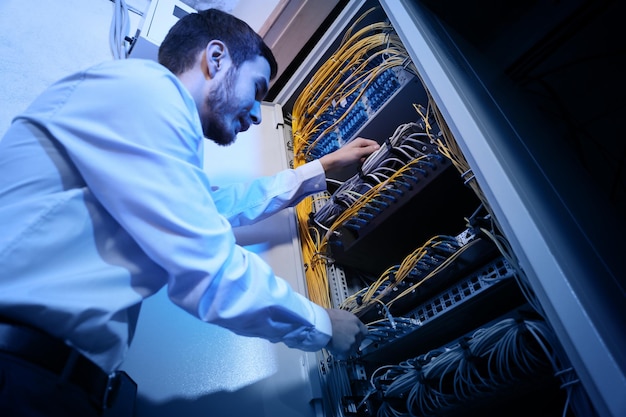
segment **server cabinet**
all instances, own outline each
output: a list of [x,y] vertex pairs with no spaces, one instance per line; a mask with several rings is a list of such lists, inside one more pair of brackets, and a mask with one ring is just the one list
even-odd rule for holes
[[[370,347],[339,372],[352,387],[334,395],[334,415],[433,415],[472,415],[491,411],[503,415],[624,415],[626,407],[622,394],[625,388],[624,323],[625,270],[619,238],[624,230],[624,191],[622,130],[614,113],[623,106],[618,91],[624,91],[617,59],[624,51],[618,43],[618,17],[624,8],[616,2],[587,2],[514,4],[413,1],[389,1],[349,3],[282,91],[275,94],[289,112],[310,86],[319,87],[318,75],[344,39],[355,18],[373,6],[374,20],[390,22],[415,67],[415,82],[422,84],[424,92],[402,86],[386,102],[387,109],[369,111],[365,124],[356,133],[385,142],[393,135],[389,129],[412,120],[404,112],[417,104],[436,107],[441,128],[452,139],[467,168],[459,174],[466,186],[472,181],[503,236],[506,266],[485,263],[486,273],[507,274],[510,266],[526,298],[554,338],[553,348],[559,363],[553,371],[558,388],[525,389],[521,383],[515,395],[494,389],[491,397],[467,384],[474,397],[463,390],[450,371],[426,397],[417,387],[428,374],[414,370],[426,365],[424,354],[439,354],[433,340],[444,341],[438,349],[452,350],[465,345],[471,334],[460,322],[474,321],[482,330],[500,319],[523,321],[524,307],[510,315],[519,303],[515,289],[484,290],[484,297],[461,309],[461,303],[444,314],[426,311],[430,308],[447,310],[444,304],[464,290],[450,276],[462,276],[462,262],[489,260],[489,245],[456,260],[457,268],[434,277],[446,288],[421,289],[427,296],[409,310],[408,327],[415,325],[414,336],[399,336],[385,328],[388,346],[377,353]],[[408,248],[426,238],[434,226],[444,233],[462,232],[457,217],[476,202],[453,184],[438,178],[395,213],[393,221],[363,210],[358,233],[344,225],[329,230],[331,295],[345,292],[330,303],[341,304],[346,293],[367,296],[380,281],[363,284],[362,270],[378,275],[380,259],[397,261],[390,252],[409,254]],[[395,378],[378,378],[384,367],[393,364],[412,359],[413,371],[397,371],[396,380],[413,372],[413,387],[399,394],[389,388]],[[365,320],[384,319],[389,310],[374,307],[393,298],[387,294],[367,308],[353,307]],[[581,130],[584,103],[597,102],[590,113],[601,127]],[[420,391],[423,408],[393,407]],[[337,115],[329,131],[344,133],[348,122]],[[335,266],[347,268],[333,285]],[[472,273],[480,275],[480,268],[466,273],[471,285]],[[498,406],[497,395],[509,398]],[[526,407],[539,399],[541,407]],[[397,285],[390,277],[385,284]]]

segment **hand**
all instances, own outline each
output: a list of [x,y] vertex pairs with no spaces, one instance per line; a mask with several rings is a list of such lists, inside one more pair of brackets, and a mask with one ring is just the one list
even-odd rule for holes
[[326,348],[334,355],[341,359],[345,359],[351,354],[356,353],[362,341],[368,332],[367,328],[360,320],[357,316],[352,313],[345,310],[328,308],[327,311],[331,321],[332,327],[332,337]]
[[351,141],[332,153],[322,156],[319,160],[327,174],[331,171],[357,163],[361,163],[372,153],[380,148],[379,144],[376,141],[359,137]]

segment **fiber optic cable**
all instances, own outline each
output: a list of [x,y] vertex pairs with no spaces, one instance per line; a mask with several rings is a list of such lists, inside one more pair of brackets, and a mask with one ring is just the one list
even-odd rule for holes
[[394,302],[396,302],[404,297],[413,293],[422,285],[434,276],[440,271],[444,269],[450,265],[457,260],[459,256],[478,242],[477,240],[473,240],[467,244],[460,247],[456,250],[448,257],[437,265],[434,269],[430,270],[427,275],[426,275],[418,281],[411,285],[401,292],[391,300],[387,304],[388,308],[392,306]]
[[[385,308],[390,307],[394,301],[412,292],[426,281],[451,262],[471,245],[460,246],[456,238],[449,236],[435,236],[405,257],[400,264],[391,267],[384,271],[376,281],[369,286],[357,292],[344,300],[342,307],[356,314],[366,309],[374,302],[381,302],[399,286],[407,277],[413,277],[412,273],[422,265],[427,264],[424,270],[428,271],[423,277],[385,303]],[[447,256],[440,256],[443,252]],[[436,254],[440,257],[435,258]]]
[[[466,183],[475,193],[488,213],[492,226],[491,231],[481,227],[481,232],[491,239],[500,252],[517,271],[516,280],[524,296],[532,307],[541,315],[545,317],[542,307],[536,298],[528,282],[527,278],[507,240],[503,236],[501,227],[498,223],[489,203],[474,175],[470,166],[458,145],[452,133],[436,105],[432,105],[432,111],[438,126],[441,130],[441,134],[437,140],[437,144],[442,154],[449,158],[457,169]],[[429,95],[429,104],[434,102]],[[416,108],[417,113],[422,114],[421,110]]]
[[[312,159],[317,158],[338,148],[341,144],[338,140],[347,141],[351,138],[339,138],[334,131],[350,114],[379,76],[389,69],[401,65],[406,65],[407,53],[391,25],[385,22],[375,23],[355,31],[357,26],[374,8],[361,15],[347,31],[337,51],[318,70],[295,102],[291,117],[293,134],[294,167],[298,167]],[[310,196],[295,207],[298,222],[306,268],[305,274],[310,298],[323,306],[330,307],[329,290],[324,261],[328,259],[326,246],[328,242],[327,235],[320,237],[309,224],[310,214],[314,211]],[[327,141],[319,152],[315,148],[321,145],[321,141]]]
[[[342,44],[332,57],[325,62],[316,73],[296,101],[292,115],[294,138],[294,152],[300,158],[307,159],[315,145],[348,116],[368,89],[376,80],[381,75],[391,68],[401,66],[406,63],[408,55],[401,42],[390,24],[382,22],[366,26],[349,37],[344,37]],[[340,112],[337,121],[331,116]],[[361,18],[370,13],[372,9],[364,14]],[[348,33],[352,33],[355,23]],[[339,106],[343,101],[347,106]]]

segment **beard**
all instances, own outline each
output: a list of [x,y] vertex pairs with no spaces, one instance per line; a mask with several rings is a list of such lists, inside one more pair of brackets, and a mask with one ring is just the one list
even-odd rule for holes
[[236,134],[232,127],[232,122],[227,119],[228,115],[235,114],[235,108],[232,103],[235,101],[232,93],[236,74],[234,68],[230,68],[224,79],[224,83],[217,86],[211,93],[205,102],[206,108],[206,117],[203,121],[203,133],[205,137],[222,146],[228,146],[235,142]]

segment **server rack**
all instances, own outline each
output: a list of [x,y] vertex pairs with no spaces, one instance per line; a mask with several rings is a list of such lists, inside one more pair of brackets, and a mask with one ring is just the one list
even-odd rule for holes
[[[325,125],[314,117],[320,130],[370,137],[387,144],[394,128],[421,117],[407,114],[416,104],[435,107],[439,118],[426,145],[433,144],[443,131],[452,138],[468,167],[453,179],[431,172],[404,188],[397,186],[394,212],[362,209],[335,228],[314,219],[327,217],[328,206],[349,207],[353,193],[366,194],[352,183],[346,192],[344,182],[368,182],[365,174],[347,173],[339,182],[343,184],[328,196],[317,198],[307,226],[326,236],[327,271],[332,305],[350,308],[369,324],[372,334],[359,355],[343,362],[324,356],[319,363],[327,390],[327,414],[338,416],[401,415],[483,415],[487,412],[509,415],[624,415],[626,406],[621,394],[626,386],[624,352],[624,263],[620,261],[619,238],[624,226],[622,156],[618,123],[605,107],[624,107],[601,83],[623,84],[612,67],[620,50],[617,33],[618,2],[515,5],[502,7],[493,1],[468,6],[459,2],[402,1],[350,2],[275,98],[289,114],[306,90],[345,40],[345,30],[355,31],[373,21],[389,21],[415,67],[415,78],[408,82],[400,81],[382,109],[369,109],[366,123],[354,129],[353,115],[339,121],[342,111],[358,112],[347,103],[336,105],[336,117]],[[520,349],[535,356],[544,342],[550,346],[550,365],[536,363],[533,369],[506,370],[517,383],[508,384],[492,373],[494,364],[471,350],[472,339],[502,326],[514,329],[516,324],[525,327],[517,335]],[[604,152],[593,144],[598,138],[589,133],[584,156],[573,155],[574,145],[561,143],[578,111],[569,108],[553,115],[573,89],[604,104],[602,140],[618,153],[589,170],[589,161]],[[408,284],[392,276],[403,268],[401,254],[410,255],[410,248],[436,234],[453,235],[456,244],[467,248],[467,238],[486,221],[494,221],[501,236],[488,240],[484,234],[446,268],[419,282],[438,267],[434,248],[443,242],[429,240]],[[549,99],[533,90],[539,82],[548,90],[541,73],[559,72],[561,84],[553,85]],[[604,70],[581,72],[579,64],[594,57]],[[532,344],[527,337],[530,330],[519,323],[546,326]],[[393,292],[412,286],[413,296],[396,303]],[[473,377],[466,380],[451,370],[470,366]],[[355,29],[351,25],[371,7],[377,9]],[[483,202],[489,213],[481,218],[470,210]],[[435,370],[445,360],[458,361],[439,375]],[[313,139],[309,154],[329,148]],[[579,77],[585,73],[597,87],[582,86]],[[490,26],[490,30],[472,30],[471,21]],[[438,172],[454,173],[444,158]],[[475,182],[476,195],[467,195],[468,183]],[[466,230],[462,227],[463,213],[469,218]],[[605,193],[607,182],[613,184],[612,194]],[[382,281],[385,265],[393,268]],[[367,102],[367,90],[359,100]],[[426,186],[424,180],[437,176]],[[382,87],[372,89],[384,95]]]

